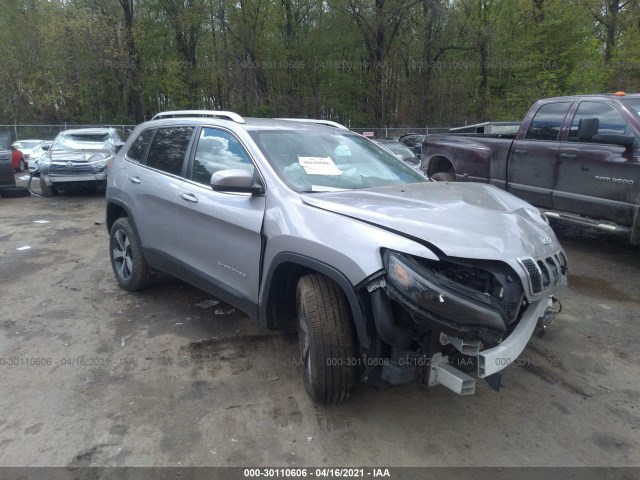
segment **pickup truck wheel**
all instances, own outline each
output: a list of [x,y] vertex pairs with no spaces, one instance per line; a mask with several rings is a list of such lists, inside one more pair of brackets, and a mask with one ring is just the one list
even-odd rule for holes
[[112,268],[117,281],[122,288],[129,291],[135,291],[143,289],[147,287],[151,280],[151,270],[147,264],[143,256],[140,242],[131,224],[130,220],[126,217],[122,217],[115,221],[110,231],[110,256]]
[[304,371],[305,389],[314,402],[327,404],[345,401],[350,397],[351,391],[358,379],[358,368],[354,359],[359,358],[354,341],[354,331],[347,299],[341,289],[331,279],[319,274],[310,274],[300,278],[297,287],[297,309],[299,338]]
[[47,185],[43,177],[41,175],[40,180],[40,186],[41,192],[44,197],[51,197],[57,194],[57,191],[55,187]]
[[456,180],[456,176],[454,172],[439,172],[435,174],[430,177],[435,181],[455,182]]

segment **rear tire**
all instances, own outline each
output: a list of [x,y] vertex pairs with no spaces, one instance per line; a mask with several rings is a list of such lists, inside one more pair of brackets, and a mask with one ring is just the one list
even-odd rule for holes
[[129,291],[135,291],[144,289],[150,284],[152,271],[148,265],[143,255],[140,241],[136,234],[128,217],[121,217],[115,221],[110,230],[110,256],[112,268],[117,281],[122,288]]
[[47,185],[43,177],[41,175],[40,178],[40,189],[43,197],[51,197],[55,195],[57,195],[57,191],[55,187]]
[[435,174],[430,177],[435,181],[454,182],[456,181],[456,176],[454,172],[439,172]]
[[297,287],[297,307],[299,336],[304,372],[304,382],[306,391],[314,402],[326,404],[343,402],[349,399],[352,389],[357,384],[359,374],[358,361],[360,357],[357,351],[349,304],[343,292],[337,284],[330,279],[320,274],[309,274],[299,279]]

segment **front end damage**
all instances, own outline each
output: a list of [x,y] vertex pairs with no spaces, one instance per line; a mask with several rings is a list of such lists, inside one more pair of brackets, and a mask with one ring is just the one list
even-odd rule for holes
[[495,389],[500,388],[500,372],[518,358],[535,332],[542,333],[559,310],[559,303],[552,295],[567,284],[567,260],[563,251],[559,249],[540,258],[524,257],[510,262],[444,257],[434,261],[389,250],[383,252],[385,271],[367,283],[366,287],[376,332],[380,340],[376,348],[368,353],[377,360],[365,359],[364,380],[395,385],[408,382],[416,377],[429,386],[441,384],[460,394],[474,394],[476,378],[485,379]]

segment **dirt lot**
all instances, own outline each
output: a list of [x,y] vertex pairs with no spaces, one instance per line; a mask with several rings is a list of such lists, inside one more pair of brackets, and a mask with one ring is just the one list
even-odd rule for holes
[[48,198],[0,199],[0,466],[352,466],[519,466],[640,466],[640,249],[614,239],[566,229],[558,233],[571,261],[570,286],[559,297],[565,307],[545,337],[531,340],[521,363],[505,369],[503,390],[495,392],[479,381],[476,396],[457,396],[443,387],[425,390],[414,384],[380,391],[363,385],[348,404],[329,407],[314,406],[304,392],[296,337],[265,330],[229,307],[185,284],[168,278],[144,293],[132,294],[118,289],[109,265],[102,195],[79,195]]

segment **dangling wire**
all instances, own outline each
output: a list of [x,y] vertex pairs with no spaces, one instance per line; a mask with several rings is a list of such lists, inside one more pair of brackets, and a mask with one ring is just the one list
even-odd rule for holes
[[28,191],[33,195],[38,196],[42,196],[42,194],[34,192],[31,188],[31,184],[32,180],[34,177],[39,178],[40,174],[38,170],[34,170],[36,171],[30,171],[30,175],[27,186]]

